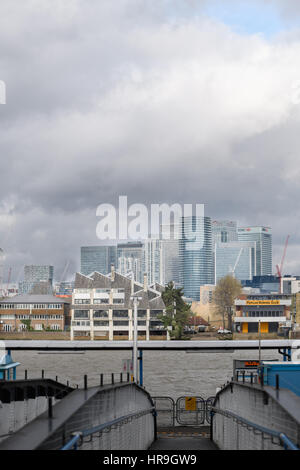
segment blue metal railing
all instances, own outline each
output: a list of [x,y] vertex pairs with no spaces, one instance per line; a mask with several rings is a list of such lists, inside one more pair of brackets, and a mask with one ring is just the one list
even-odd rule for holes
[[213,415],[217,413],[229,418],[231,418],[236,421],[247,426],[247,427],[260,432],[264,435],[265,434],[273,437],[278,439],[283,446],[285,450],[300,450],[286,435],[286,434],[276,431],[270,429],[252,422],[232,412],[227,410],[223,410],[213,406],[211,410],[211,414],[213,419]]
[[156,416],[155,406],[144,410],[137,411],[115,419],[111,421],[107,422],[87,430],[80,431],[73,433],[73,436],[67,444],[60,449],[63,450],[76,450],[82,443],[84,438],[92,435],[98,432],[104,431],[106,429],[126,421],[132,418],[138,418],[147,414],[151,413]]

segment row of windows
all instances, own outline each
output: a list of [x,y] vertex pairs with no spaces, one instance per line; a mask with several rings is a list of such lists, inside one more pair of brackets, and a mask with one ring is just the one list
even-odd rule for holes
[[249,312],[243,312],[243,317],[280,317],[285,316],[283,311],[251,311]]
[[[90,299],[75,299],[74,302],[75,306],[76,305],[84,304],[87,305],[91,304],[91,303]],[[101,299],[95,299],[93,300],[93,304],[108,304],[110,303],[108,298],[103,298]],[[114,298],[113,300],[113,304],[124,304],[124,299]]]
[[[2,328],[3,328],[3,331],[8,332],[12,331],[14,330],[13,325],[5,324],[4,324]],[[54,325],[50,325],[50,329],[53,330],[61,330],[61,326],[58,324],[52,324]],[[42,331],[43,329],[43,325],[41,324],[37,324],[33,326],[36,331]],[[27,329],[26,325],[21,325],[18,327],[18,331],[22,331]]]
[[[124,293],[126,289],[122,288],[111,288],[113,289],[105,288],[98,288],[94,290],[97,293],[107,293],[109,294],[110,292],[117,293]],[[75,289],[75,292],[78,293],[90,293],[91,291],[91,289],[83,288],[79,288],[81,289]]]
[[[113,326],[129,326],[129,321],[127,320],[114,320],[113,322]],[[94,326],[109,326],[111,321],[107,320],[97,320],[95,321],[94,322]],[[72,324],[74,326],[81,326],[77,324],[86,324],[86,326],[90,326],[90,321],[83,321],[85,320],[77,322],[78,321],[73,321]],[[158,326],[162,327],[162,324],[158,322],[151,322],[150,324],[150,328],[156,327]],[[147,322],[142,320],[138,322],[138,326],[146,326]],[[134,322],[132,322],[132,326],[134,326]]]
[[63,305],[59,304],[0,304],[0,309],[21,309],[25,310],[32,309],[61,309]]
[[[90,315],[89,310],[74,310],[74,318],[78,318],[89,319]],[[125,311],[113,311],[113,313],[112,317],[115,318],[123,318],[129,321],[129,318],[128,311],[124,310]],[[93,318],[108,318],[108,312],[106,311],[101,310],[99,311],[94,311],[93,314]],[[157,314],[152,317],[151,315],[150,320],[153,322],[159,322],[161,321],[157,320]],[[139,318],[146,318],[146,313],[144,312],[139,312],[138,317]],[[152,318],[156,319],[152,321],[151,318]]]
[[54,319],[59,320],[63,319],[63,316],[61,315],[16,315],[16,319],[22,319],[41,320]]

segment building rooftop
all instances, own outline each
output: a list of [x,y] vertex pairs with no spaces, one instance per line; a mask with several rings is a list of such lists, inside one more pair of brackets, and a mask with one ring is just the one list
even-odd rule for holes
[[15,304],[20,303],[24,304],[29,303],[29,304],[36,303],[62,303],[68,303],[65,299],[61,299],[56,297],[52,295],[45,295],[41,294],[37,295],[29,294],[21,294],[13,297],[9,297],[4,299],[0,301],[0,303],[11,303],[9,304],[17,303]]
[[127,277],[117,272],[115,272],[105,275],[95,272],[87,276],[80,273],[76,273],[75,282],[75,289],[90,289],[109,288],[107,289],[124,288],[125,300],[124,304],[125,308],[133,308],[133,303],[131,297],[134,295],[140,297],[139,306],[140,309],[145,309],[149,308],[154,309],[164,309],[165,306],[161,296],[161,292],[147,285],[145,291],[143,284],[133,281]]

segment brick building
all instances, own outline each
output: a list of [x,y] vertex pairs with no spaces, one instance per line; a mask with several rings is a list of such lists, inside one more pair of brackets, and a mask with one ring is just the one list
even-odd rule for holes
[[49,295],[38,295],[22,294],[11,298],[7,298],[0,301],[0,331],[21,331],[31,328],[36,331],[51,330],[64,330],[66,325],[68,324],[70,304],[66,299],[62,299]]

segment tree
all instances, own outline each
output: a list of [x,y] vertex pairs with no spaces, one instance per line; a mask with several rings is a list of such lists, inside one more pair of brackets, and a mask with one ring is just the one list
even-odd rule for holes
[[162,298],[165,304],[166,308],[166,313],[158,318],[163,322],[163,323],[166,328],[172,326],[172,331],[170,331],[170,336],[176,339],[181,339],[183,335],[184,329],[192,315],[190,308],[188,304],[184,302],[183,297],[183,290],[180,288],[175,288],[173,282],[169,282],[162,294]]
[[21,323],[25,325],[27,330],[27,331],[31,331],[34,329],[31,326],[31,319],[26,319],[28,320],[21,320]]
[[225,329],[225,320],[227,317],[228,329],[232,332],[232,315],[233,317],[232,308],[233,308],[235,299],[240,295],[242,291],[242,287],[240,282],[231,275],[226,275],[225,277],[221,278],[218,282],[213,296],[213,300],[216,306],[216,308],[219,314],[222,315],[223,321],[223,326]]

